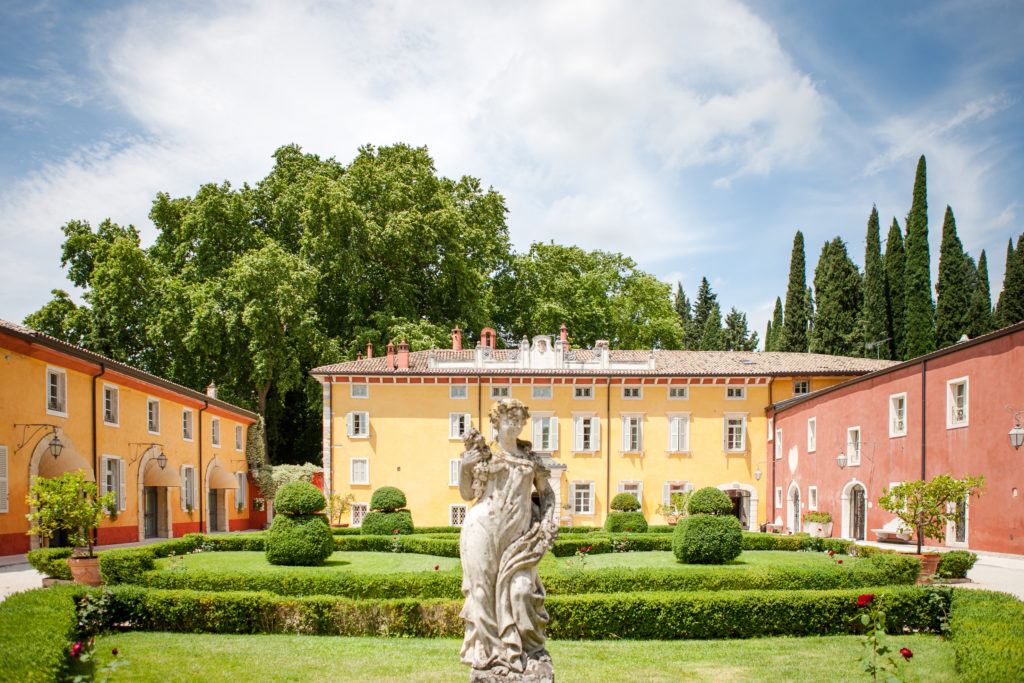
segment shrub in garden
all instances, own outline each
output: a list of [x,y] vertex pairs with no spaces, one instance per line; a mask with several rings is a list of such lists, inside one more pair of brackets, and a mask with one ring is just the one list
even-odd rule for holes
[[107,550],[99,555],[100,572],[104,582],[108,584],[136,582],[143,573],[154,568],[154,553],[151,547],[142,547],[138,548],[122,548]]
[[295,515],[306,515],[319,513],[325,509],[326,501],[322,492],[311,483],[303,481],[293,481],[282,486],[277,492],[274,499],[274,513],[283,513]]
[[647,532],[648,524],[642,512],[636,511],[628,512],[610,512],[604,524],[604,530],[610,532],[630,532],[643,533]]
[[722,564],[738,557],[742,551],[742,532],[739,520],[730,515],[692,514],[678,523],[672,541],[672,549],[677,559],[685,563],[696,564]]
[[42,548],[30,551],[27,555],[27,560],[32,567],[46,576],[66,580],[71,580],[71,574],[66,559],[71,556],[73,549],[67,546],[66,548]]
[[56,586],[46,589],[38,589],[12,595],[0,603],[0,635],[0,679],[7,681],[32,682],[64,680],[67,675],[68,654],[75,640],[77,628],[74,594],[77,589],[71,586]]
[[395,487],[381,487],[372,493],[370,509],[387,512],[392,512],[406,507],[406,498],[403,492]]
[[641,506],[635,495],[628,493],[618,493],[612,500],[610,506],[610,510],[617,512],[630,512],[640,510]]
[[312,566],[321,564],[334,550],[334,540],[326,515],[305,515],[275,514],[266,539],[266,558],[271,564],[284,565]]
[[405,509],[406,503],[406,497],[402,491],[394,487],[382,487],[373,492],[370,505],[371,511],[364,516],[361,526],[361,533],[368,535],[392,535],[396,532],[403,534],[411,534],[414,530],[410,511]]
[[687,508],[689,514],[725,515],[731,513],[733,508],[732,501],[726,493],[714,487],[705,487],[695,492],[690,499]]
[[977,554],[962,550],[956,550],[943,554],[941,557],[936,571],[937,575],[944,578],[966,578],[966,574],[974,565],[978,558]]

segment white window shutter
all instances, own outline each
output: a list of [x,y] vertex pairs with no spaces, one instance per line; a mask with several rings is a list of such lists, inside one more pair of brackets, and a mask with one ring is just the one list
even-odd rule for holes
[[559,449],[559,442],[558,419],[553,416],[549,418],[550,424],[550,451],[556,451]]
[[118,494],[120,501],[119,510],[126,510],[126,462],[122,459],[117,459],[118,471],[118,482],[119,490]]
[[600,426],[600,418],[594,416],[591,420],[591,442],[590,446],[591,450],[597,451],[600,450],[601,437]]
[[573,449],[576,451],[583,451],[583,422],[584,418],[578,417],[574,417],[574,440]]
[[575,482],[570,482],[568,486],[568,502],[572,511],[575,512],[575,490],[576,486]]
[[680,450],[680,433],[679,435],[681,418],[677,417],[671,417],[670,420],[669,441],[669,445],[668,447],[670,451],[676,451]]
[[0,446],[0,513],[9,513],[9,475],[8,448],[5,446]]
[[532,424],[533,428],[533,445],[535,449],[543,449],[542,436],[541,418],[533,418]]
[[728,451],[728,436],[729,418],[723,418],[723,434],[722,432],[723,440],[723,451]]
[[187,466],[183,465],[179,469],[179,474],[182,484],[179,490],[180,506],[183,511],[186,506],[186,491],[187,483],[185,474]]
[[621,450],[625,452],[629,450],[630,442],[630,419],[627,417],[623,417],[621,422],[622,426]]
[[99,463],[99,470],[97,478],[98,482],[98,495],[101,497],[107,493],[107,456],[100,456]]
[[667,482],[663,484],[663,504],[667,506],[670,502],[671,494],[671,484]]
[[346,415],[347,425],[347,435],[350,437],[354,436],[354,413],[350,412]]
[[643,498],[643,482],[641,481],[636,482],[637,486],[636,496],[638,501],[642,504]]

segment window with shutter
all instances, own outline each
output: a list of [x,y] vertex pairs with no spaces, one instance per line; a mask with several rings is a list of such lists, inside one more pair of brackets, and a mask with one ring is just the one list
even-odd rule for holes
[[667,450],[672,453],[684,453],[689,451],[689,416],[682,414],[676,414],[668,416],[669,426],[669,441]]
[[627,453],[639,453],[643,450],[642,427],[642,416],[636,415],[626,415],[622,417],[622,452]]
[[186,441],[193,441],[193,410],[185,408],[187,409],[183,409],[182,418],[182,438]]
[[809,418],[807,424],[807,451],[812,452],[816,451],[816,418]]
[[471,415],[468,413],[450,413],[450,425],[449,438],[454,439],[459,439],[463,438],[470,427]]
[[369,485],[368,464],[368,458],[353,458],[351,461],[351,484],[356,485]]
[[964,377],[947,382],[947,428],[954,428],[968,426],[968,378]]
[[147,401],[147,427],[149,432],[153,434],[160,434],[160,403],[158,399],[150,398]]
[[368,412],[364,411],[352,411],[347,414],[347,433],[350,438],[367,438],[369,435],[369,421]]
[[120,458],[117,458],[117,476],[118,480],[117,484],[118,498],[118,504],[119,510],[123,511],[127,508],[126,491],[126,464],[124,460]]
[[247,481],[245,473],[239,472],[235,474],[238,483],[238,487],[236,491],[236,504],[241,504],[243,510],[247,507]]
[[103,390],[103,415],[104,423],[111,426],[118,426],[119,422],[119,393],[117,387],[110,385],[104,385]]
[[56,368],[47,368],[47,394],[46,411],[47,413],[66,417],[68,412],[67,397],[67,376],[64,370]]
[[8,450],[8,446],[0,446],[0,513],[9,513],[9,473]]
[[220,419],[214,416],[211,420],[211,445],[215,447],[219,447],[221,443],[220,438]]
[[457,458],[449,460],[449,486],[455,486],[459,485],[461,460]]

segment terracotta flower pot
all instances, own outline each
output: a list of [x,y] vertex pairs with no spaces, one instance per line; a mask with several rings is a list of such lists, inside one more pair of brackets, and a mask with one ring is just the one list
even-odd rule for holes
[[921,560],[921,568],[918,579],[919,584],[926,582],[927,577],[936,574],[939,561],[941,557],[939,553],[925,553],[918,555],[911,555]]
[[67,560],[73,580],[77,583],[92,586],[99,586],[103,584],[100,572],[98,557],[69,557]]

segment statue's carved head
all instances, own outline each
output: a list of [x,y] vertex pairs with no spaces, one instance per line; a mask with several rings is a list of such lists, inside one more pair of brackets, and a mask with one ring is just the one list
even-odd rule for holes
[[489,414],[491,425],[497,429],[498,425],[504,420],[513,420],[520,425],[525,425],[529,418],[529,411],[527,407],[518,400],[512,398],[499,400],[491,410]]

